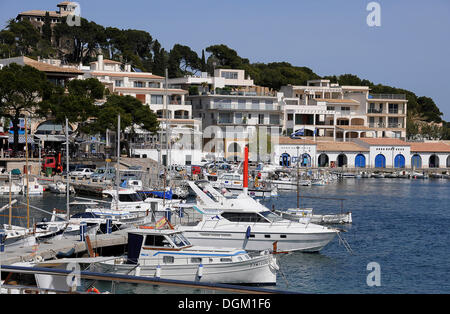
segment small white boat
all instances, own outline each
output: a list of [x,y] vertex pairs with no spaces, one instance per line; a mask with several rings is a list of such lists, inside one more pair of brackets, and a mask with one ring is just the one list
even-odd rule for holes
[[[48,187],[49,191],[53,193],[60,194],[66,194],[66,187],[67,185],[61,181],[57,181],[56,183],[49,184]],[[71,194],[75,194],[75,190],[72,185],[69,188]]]
[[323,215],[319,214],[313,214],[313,209],[309,208],[305,209],[300,209],[295,208],[289,209],[276,211],[284,218],[293,221],[300,222],[306,219],[310,219],[311,223],[322,224],[337,224],[352,223],[352,213],[350,212],[339,214],[327,214]]
[[22,191],[22,187],[14,182],[11,182],[11,188],[9,182],[5,182],[5,184],[0,186],[0,195],[9,195],[11,190],[11,195],[17,195],[21,193]]
[[27,190],[27,187],[26,180],[23,180],[22,187],[22,194],[25,195],[28,193],[28,195],[43,195],[44,191],[44,186],[38,182],[37,178],[34,178],[34,180],[29,182],[29,186]]
[[243,249],[204,247],[192,246],[189,240],[185,238],[182,232],[168,229],[159,230],[142,227],[128,232],[128,255],[109,260],[99,262],[95,264],[101,272],[170,279],[190,281],[235,284],[247,284],[276,285],[276,272],[279,268],[273,255],[266,251],[251,256]]

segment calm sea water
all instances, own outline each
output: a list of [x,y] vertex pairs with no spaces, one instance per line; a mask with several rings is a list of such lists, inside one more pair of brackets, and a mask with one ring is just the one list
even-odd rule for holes
[[[343,211],[351,211],[353,215],[353,224],[342,226],[347,232],[342,234],[353,250],[352,255],[335,239],[319,253],[295,253],[278,256],[282,272],[278,276],[276,289],[308,293],[450,293],[450,181],[444,180],[367,179],[347,179],[325,186],[301,187],[301,207],[313,207],[316,213],[339,213],[341,202],[333,200],[308,199],[306,196],[345,198]],[[65,196],[47,195],[45,197],[31,197],[30,204],[48,210],[55,208],[65,209]],[[296,192],[281,192],[278,198],[261,201],[270,208],[274,205],[278,208],[295,207],[297,203]],[[374,261],[380,265],[380,286],[367,286],[367,278],[374,269],[367,270],[367,265]],[[130,286],[120,291],[124,293],[151,293],[143,287]],[[37,221],[49,215],[32,210],[32,216]],[[15,211],[16,215],[26,214],[25,208]],[[8,197],[1,197],[0,204],[8,203]],[[2,216],[0,223],[6,220]]]

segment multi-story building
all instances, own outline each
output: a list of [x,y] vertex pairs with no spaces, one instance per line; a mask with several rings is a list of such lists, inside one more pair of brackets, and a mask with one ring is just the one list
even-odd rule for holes
[[307,86],[283,86],[280,91],[284,93],[283,118],[283,131],[288,135],[300,129],[304,130],[305,136],[334,138],[332,140],[345,141],[350,138],[373,137],[385,137],[406,138],[406,119],[407,101],[405,95],[371,95],[369,87],[365,86],[341,86],[332,83],[328,80],[312,80],[307,82]]
[[[245,79],[245,70],[223,69],[216,69],[214,77],[210,77],[204,73],[199,77],[188,76],[183,78],[170,79],[170,84],[176,84],[180,87],[190,91],[189,99],[192,105],[194,117],[202,120],[205,153],[215,153],[217,157],[223,157],[229,159],[242,159],[245,145],[252,144],[252,137],[256,143],[259,134],[263,132],[274,133],[278,136],[282,128],[281,93],[269,92],[267,88],[255,86],[250,78]],[[198,86],[193,90],[191,86]],[[251,155],[250,159],[256,157]]]
[[[113,93],[120,95],[131,95],[150,107],[160,119],[166,118],[171,119],[192,119],[192,111],[190,103],[185,101],[186,91],[181,89],[165,88],[164,83],[165,78],[151,73],[132,71],[131,65],[126,65],[122,66],[120,62],[104,59],[102,55],[98,55],[98,60],[91,63],[89,68],[83,68],[85,74],[85,78],[91,77],[96,78],[101,82]],[[166,95],[167,97],[167,116],[166,113]]]
[[51,24],[53,25],[57,23],[61,23],[61,19],[71,14],[74,15],[79,13],[77,12],[78,4],[77,2],[64,1],[57,4],[58,10],[56,11],[36,10],[32,10],[26,11],[19,13],[15,20],[19,20],[17,21],[28,20],[33,25],[41,31],[44,24],[46,14],[49,13]]

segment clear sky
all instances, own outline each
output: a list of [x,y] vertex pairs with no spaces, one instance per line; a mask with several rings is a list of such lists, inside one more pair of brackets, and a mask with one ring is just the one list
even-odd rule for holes
[[[450,82],[448,78],[450,71],[450,0],[379,0],[381,11],[381,27],[369,27],[366,20],[370,12],[366,9],[371,0],[224,0],[130,0],[126,1],[104,0],[78,0],[81,6],[81,16],[104,26],[146,30],[168,51],[177,43],[187,45],[200,54],[201,50],[213,44],[225,44],[252,62],[265,62],[286,61],[297,66],[307,66],[320,76],[351,73],[374,82],[411,90],[417,95],[432,97],[444,115],[444,119],[450,122]],[[18,1],[0,0],[0,28],[4,27],[8,19],[16,17],[19,12],[32,9],[55,10],[59,1],[47,0],[22,0]]]

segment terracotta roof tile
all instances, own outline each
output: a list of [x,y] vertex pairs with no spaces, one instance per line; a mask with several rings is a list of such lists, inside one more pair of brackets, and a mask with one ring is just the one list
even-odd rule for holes
[[345,151],[352,152],[365,151],[369,151],[369,149],[364,147],[360,146],[353,142],[318,142],[317,145],[317,151]]
[[79,75],[83,74],[83,72],[75,68],[69,68],[57,66],[37,61],[27,57],[23,57],[23,60],[25,64],[33,67],[40,71],[45,72],[60,73],[75,74]]
[[427,142],[423,143],[411,142],[410,144],[411,148],[411,152],[449,152],[450,154],[450,145],[447,144],[443,142]]
[[141,78],[160,79],[164,79],[164,77],[159,76],[147,73],[133,72],[94,72],[96,71],[90,73],[95,76],[103,76],[120,77],[124,77]]
[[392,145],[401,146],[409,146],[409,143],[406,142],[399,139],[391,138],[362,138],[358,139],[368,144],[373,145],[392,146]]
[[[305,144],[310,145],[314,145],[318,144],[314,141],[307,139],[293,139],[289,137],[279,137],[278,139],[278,143],[281,144],[296,144],[300,145]],[[276,139],[275,140],[276,142]]]

